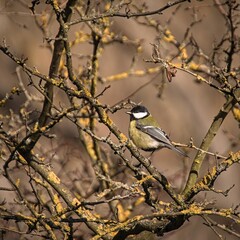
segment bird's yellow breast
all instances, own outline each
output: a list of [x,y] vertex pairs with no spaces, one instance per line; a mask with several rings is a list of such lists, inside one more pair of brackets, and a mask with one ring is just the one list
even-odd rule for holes
[[156,140],[152,138],[152,137],[145,133],[144,133],[136,128],[137,121],[130,121],[129,134],[129,136],[130,138],[137,147],[142,149],[146,151],[152,151],[160,147],[161,144]]

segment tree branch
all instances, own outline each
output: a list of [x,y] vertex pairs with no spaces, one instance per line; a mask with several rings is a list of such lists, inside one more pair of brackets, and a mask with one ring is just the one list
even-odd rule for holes
[[209,148],[214,138],[222,124],[228,114],[232,109],[236,103],[236,99],[230,96],[229,96],[223,106],[219,112],[215,117],[209,129],[200,146],[201,151],[200,149],[197,153],[194,159],[187,182],[185,188],[182,193],[184,199],[188,199],[189,197],[190,191],[191,189],[195,184],[198,178],[200,169],[202,165],[204,159],[207,153],[203,151],[208,151]]

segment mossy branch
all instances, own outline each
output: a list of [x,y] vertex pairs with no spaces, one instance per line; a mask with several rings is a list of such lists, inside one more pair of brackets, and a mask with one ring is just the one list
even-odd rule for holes
[[[54,44],[54,48],[50,66],[49,71],[49,77],[50,79],[58,77],[58,73],[61,59],[64,48],[64,45],[63,34],[61,26],[60,25]],[[44,87],[45,91],[45,97],[43,107],[40,116],[39,115],[38,125],[41,129],[46,123],[50,114],[52,105],[53,97],[54,85],[50,82],[46,82]],[[69,22],[71,20],[72,12],[73,7],[77,4],[77,0],[69,0],[67,3],[65,8],[63,12],[65,22]],[[31,150],[35,145],[38,140],[41,136],[41,134],[36,134],[31,138],[27,147],[25,147],[26,151],[31,151]],[[54,0],[50,3],[55,6]]]
[[232,109],[236,103],[237,102],[235,98],[231,96],[228,96],[226,101],[222,107],[219,112],[215,117],[208,131],[201,144],[200,149],[197,153],[194,159],[186,185],[182,193],[184,199],[188,199],[192,188],[193,188],[197,181],[202,164],[206,155],[206,151],[209,149],[214,138],[222,124],[228,114]]

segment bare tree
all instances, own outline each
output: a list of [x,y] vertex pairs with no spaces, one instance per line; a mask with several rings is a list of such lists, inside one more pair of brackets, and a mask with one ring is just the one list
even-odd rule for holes
[[[3,1],[0,11],[2,22],[1,64],[0,139],[1,172],[0,197],[0,239],[107,239],[155,239],[159,236],[176,236],[183,228],[191,240],[196,233],[202,240],[204,233],[187,226],[194,222],[200,230],[203,224],[208,227],[210,236],[220,239],[240,239],[239,190],[239,168],[237,164],[240,160],[238,127],[240,119],[239,98],[240,59],[239,16],[240,4],[236,1],[188,1],[184,0],[166,1],[126,1],[28,0]],[[137,148],[127,136],[127,117],[124,112],[141,101],[152,103],[153,113],[163,119],[172,118],[166,126],[175,128],[173,138],[180,139],[176,145],[188,152],[189,158],[184,159],[167,151],[160,151],[149,158]],[[165,98],[174,102],[158,108]],[[225,139],[214,144],[216,134]],[[170,163],[166,168],[172,171],[163,171],[163,162]],[[178,163],[174,167],[170,159],[176,159]],[[223,176],[228,173],[229,183]],[[197,98],[197,105],[191,107]],[[232,176],[233,169],[238,172]],[[215,30],[213,35],[207,33]],[[224,123],[224,131],[220,130]],[[232,197],[233,191],[237,197]]]

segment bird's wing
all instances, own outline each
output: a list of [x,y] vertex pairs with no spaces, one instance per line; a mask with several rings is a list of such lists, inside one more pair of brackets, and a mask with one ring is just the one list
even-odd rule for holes
[[149,135],[153,138],[167,145],[169,145],[171,146],[172,144],[166,133],[161,129],[158,127],[146,125],[144,125],[137,123],[136,127],[143,132]]
[[188,157],[188,155],[179,149],[174,146],[171,142],[169,138],[165,132],[161,129],[158,127],[146,125],[144,125],[137,123],[136,127],[143,132],[147,134],[156,140],[162,143],[164,147],[170,148],[171,149],[177,152],[186,157]]

